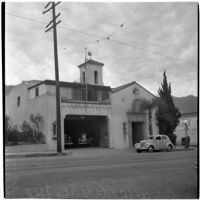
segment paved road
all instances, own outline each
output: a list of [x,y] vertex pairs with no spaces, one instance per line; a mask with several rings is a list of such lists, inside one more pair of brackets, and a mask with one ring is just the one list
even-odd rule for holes
[[11,198],[88,198],[92,199],[95,198],[156,198],[158,199],[163,198],[197,198],[197,174],[195,170],[194,165],[197,159],[197,151],[191,151],[166,152],[144,153],[137,153],[132,150],[87,149],[74,151],[70,155],[58,157],[43,157],[27,158],[7,159],[5,163],[6,165],[6,197]]

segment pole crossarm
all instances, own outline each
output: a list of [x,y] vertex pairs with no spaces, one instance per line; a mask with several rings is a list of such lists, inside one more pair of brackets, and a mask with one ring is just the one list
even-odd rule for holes
[[49,2],[45,5],[45,9],[52,3],[50,2]]
[[54,19],[50,21],[48,25],[45,27],[48,28],[53,22],[54,21],[60,16],[60,12],[59,12]]
[[[62,2],[58,2],[54,5],[51,5],[53,6],[48,9],[44,11],[43,10],[43,14],[47,13],[49,11],[54,8],[59,4]],[[47,4],[46,6],[48,7]]]
[[51,30],[51,29],[58,25],[61,21],[60,19],[58,22],[57,21],[55,25],[53,25],[44,32],[47,32]]

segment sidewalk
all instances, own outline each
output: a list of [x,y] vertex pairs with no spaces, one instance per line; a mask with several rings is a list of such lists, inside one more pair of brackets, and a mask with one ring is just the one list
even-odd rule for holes
[[183,147],[185,146],[175,146],[173,150],[174,151],[185,151],[194,150],[198,147],[191,146],[188,148]]
[[[84,155],[88,153],[89,154],[91,154],[90,150],[91,151],[94,153],[94,148],[90,149],[89,148],[87,149],[73,149],[65,150],[61,153],[56,152],[54,151],[36,152],[27,152],[9,153],[5,153],[5,158],[18,158],[31,157],[35,157],[52,156],[66,156],[72,154],[81,154],[82,150]],[[172,150],[175,151],[187,151],[194,150],[198,147],[191,147],[187,149],[183,146],[177,146]],[[96,151],[103,150],[108,150],[107,148],[105,149],[104,148],[102,149],[97,148]],[[116,151],[118,150],[116,149],[109,149],[109,150]],[[133,150],[135,149],[130,149]],[[130,150],[129,148],[128,150]]]
[[56,152],[49,151],[45,152],[30,152],[24,153],[26,152],[18,153],[7,153],[5,154],[5,158],[16,158],[31,157],[36,157],[51,156],[64,156],[71,153],[72,152],[64,152],[60,153]]

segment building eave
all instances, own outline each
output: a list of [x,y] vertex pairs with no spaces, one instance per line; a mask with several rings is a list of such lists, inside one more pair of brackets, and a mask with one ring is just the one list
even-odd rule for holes
[[[68,82],[60,81],[59,83],[60,87],[73,88],[80,88],[85,87],[86,84],[82,83]],[[88,84],[86,85],[90,88],[103,90],[110,91],[111,91],[111,87],[110,86],[106,86],[96,85]],[[55,81],[51,80],[45,80],[43,81],[42,81],[39,83],[28,88],[29,89],[31,89],[43,84],[48,85],[55,85]]]
[[116,93],[134,84],[136,84],[143,89],[153,96],[155,98],[157,98],[157,96],[156,96],[150,92],[142,86],[141,85],[134,81],[132,82],[131,82],[127,84],[114,88],[112,88],[112,93]]
[[94,60],[90,60],[90,59],[86,61],[86,63],[85,62],[79,65],[78,68],[83,67],[81,66],[85,66],[85,64],[96,64],[94,65],[104,66],[104,64]]

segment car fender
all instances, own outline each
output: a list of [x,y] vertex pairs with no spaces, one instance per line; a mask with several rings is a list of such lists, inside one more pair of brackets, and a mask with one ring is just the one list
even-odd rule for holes
[[149,148],[149,146],[153,146],[155,150],[155,145],[153,143],[149,142],[145,144],[145,147]]
[[167,146],[169,145],[173,145],[172,146],[174,149],[174,145],[170,142],[167,142]]

